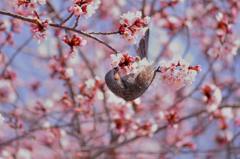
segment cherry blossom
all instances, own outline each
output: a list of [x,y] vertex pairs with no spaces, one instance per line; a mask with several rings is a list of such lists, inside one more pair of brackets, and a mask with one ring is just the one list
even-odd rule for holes
[[178,60],[166,61],[168,62],[163,61],[160,65],[160,66],[159,70],[163,81],[167,84],[173,88],[178,89],[183,87],[184,86],[192,84],[196,77],[198,73],[201,69],[199,65],[193,66],[189,65],[185,60],[181,59],[176,59]]
[[39,40],[40,41],[44,40],[44,38],[45,40],[47,35],[46,33],[48,26],[48,22],[49,24],[48,20],[40,20],[40,18],[37,12],[34,12],[36,17],[35,19],[35,23],[31,24],[31,30],[35,38]]
[[137,121],[136,124],[137,134],[141,136],[152,136],[156,130],[157,130],[158,126],[154,120],[150,120],[145,122]]
[[176,128],[179,126],[175,123],[177,123],[179,119],[179,115],[177,111],[173,110],[168,110],[170,111],[160,111],[158,114],[158,115],[160,119],[168,122],[170,126],[174,126],[172,127]]
[[135,126],[134,121],[132,121],[132,117],[134,114],[134,112],[132,108],[131,109],[131,105],[127,104],[128,105],[122,105],[116,106],[113,113],[112,114],[113,121],[112,128],[116,130],[117,132],[118,133],[123,134],[131,132],[132,130]]
[[7,103],[5,102],[9,103],[14,102],[15,99],[16,101],[16,97],[17,98],[12,86],[11,82],[7,80],[0,80],[0,103]]
[[65,159],[92,158],[117,159],[142,158],[151,159],[196,158],[217,159],[238,157],[239,153],[240,129],[240,104],[239,100],[240,92],[239,59],[240,47],[240,0],[219,1],[215,0],[131,0],[0,0],[0,6],[0,159]]
[[46,0],[17,0],[17,5],[19,6],[23,6],[28,7],[29,6],[33,6],[33,5],[38,3],[38,4],[42,5],[46,4]]
[[74,0],[74,5],[69,8],[69,12],[75,14],[73,15],[77,16],[83,15],[88,18],[89,17],[91,17],[96,11],[98,9],[101,2],[100,0]]
[[140,11],[136,11],[138,12],[128,12],[122,15],[120,20],[120,24],[119,31],[121,35],[122,35],[124,39],[128,40],[129,42],[136,43],[137,37],[138,37],[144,34],[144,33],[148,27],[149,22],[150,24],[150,19],[151,18],[147,17],[142,18],[142,15]]
[[231,132],[227,131],[224,131],[220,132],[216,135],[215,140],[217,144],[221,145],[225,145],[229,142],[230,142],[233,136]]
[[119,53],[115,55],[111,55],[112,63],[112,67],[115,68],[119,68],[119,71],[121,75],[124,75],[132,73],[137,73],[141,72],[142,69],[146,67],[151,65],[153,63],[149,62],[146,58],[140,59],[142,58],[138,57],[139,56],[135,57],[131,56],[126,53],[120,54],[122,53]]
[[74,34],[72,37],[66,36],[68,35],[64,36],[64,37],[63,41],[68,45],[70,46],[71,50],[71,52],[73,52],[75,47],[81,46],[79,47],[84,46],[87,44],[87,41],[81,37]]
[[213,46],[209,51],[208,53],[211,57],[215,58],[219,56],[222,59],[226,58],[225,59],[230,57],[231,58],[235,56],[236,55],[237,55],[238,48],[240,47],[240,40],[239,38],[232,35],[228,35],[224,36],[225,41],[223,44],[220,40],[213,44]]
[[85,82],[80,84],[79,87],[80,94],[78,96],[78,100],[80,100],[80,102],[86,101],[84,102],[86,103],[90,103],[88,102],[94,101],[92,100],[96,97],[99,97],[101,99],[102,94],[100,90],[100,89],[102,86],[102,81],[98,78],[100,77],[94,77],[96,78],[86,80]]
[[210,112],[214,112],[219,106],[221,102],[222,98],[221,90],[215,85],[213,84],[207,84],[202,87],[202,92],[204,96],[203,95],[203,100],[207,107],[207,110]]

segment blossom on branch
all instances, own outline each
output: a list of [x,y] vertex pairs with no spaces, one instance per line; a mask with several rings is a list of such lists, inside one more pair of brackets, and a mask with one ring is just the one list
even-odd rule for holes
[[138,38],[139,34],[142,36],[143,36],[145,32],[148,27],[148,25],[150,21],[150,17],[146,17],[142,18],[142,13],[139,11],[135,12],[128,12],[122,15],[120,20],[120,24],[119,31],[121,35],[122,35],[124,39],[128,40],[129,42],[136,43],[136,39]]
[[123,134],[128,133],[132,131],[135,125],[133,119],[134,112],[130,104],[128,103],[129,104],[120,105],[116,105],[112,110],[112,128],[116,133]]
[[98,9],[101,2],[100,0],[74,0],[74,5],[69,8],[69,12],[75,14],[73,15],[77,16],[83,15],[88,18],[89,17],[91,17],[96,11]]
[[207,105],[207,109],[209,112],[213,112],[217,109],[220,104],[222,100],[222,96],[221,91],[216,85],[211,84],[207,84],[202,87],[203,99],[204,103]]
[[45,39],[46,39],[46,31],[49,25],[49,24],[48,20],[41,20],[38,14],[36,13],[38,12],[34,12],[34,13],[36,17],[34,20],[34,23],[31,24],[31,30],[33,34],[33,36],[37,39],[41,41]]
[[63,40],[66,44],[70,46],[72,52],[73,50],[74,52],[74,47],[83,46],[87,44],[87,41],[81,37],[74,34],[72,37],[66,36],[68,35],[64,36]]
[[136,123],[136,127],[137,135],[142,136],[151,136],[155,133],[153,132],[156,132],[158,127],[157,123],[153,120],[149,120],[144,122],[138,121]]
[[86,80],[84,83],[79,84],[79,92],[78,99],[81,103],[85,103],[84,104],[93,102],[94,98],[97,97],[102,99],[104,97],[102,97],[103,95],[101,91],[100,92],[100,88],[104,87],[103,86],[103,83],[98,76],[94,78]]
[[141,58],[137,56],[137,57],[130,56],[128,53],[123,53],[125,54],[117,53],[119,54],[111,55],[112,61],[112,65],[114,68],[118,68],[121,75],[124,75],[132,73],[137,73],[141,72],[142,69],[146,67],[151,65],[153,63],[149,62],[146,58],[141,59]]
[[219,57],[222,59],[231,58],[238,54],[237,53],[237,52],[240,46],[240,38],[231,34],[224,36],[224,41],[218,40],[215,42],[211,48],[208,53],[210,56],[214,58]]
[[181,59],[177,60],[175,60],[168,62],[162,62],[162,64],[160,66],[159,71],[161,74],[162,80],[167,84],[173,88],[178,89],[183,88],[181,87],[186,86],[192,84],[196,77],[196,76],[201,69],[202,68],[198,65],[194,66],[190,66],[185,60]]

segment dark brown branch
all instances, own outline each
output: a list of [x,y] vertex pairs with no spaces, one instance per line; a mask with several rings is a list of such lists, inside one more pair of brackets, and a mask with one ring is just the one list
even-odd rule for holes
[[[105,46],[111,50],[115,53],[119,52],[116,50],[108,44],[101,40],[93,36],[88,33],[72,28],[53,23],[51,23],[48,25],[54,28],[58,28],[73,32],[80,34],[88,38],[90,38],[100,43]],[[36,20],[31,18],[29,18],[19,15],[11,13],[6,11],[1,11],[0,9],[0,14],[3,15],[4,15],[18,19],[31,23],[36,23]]]

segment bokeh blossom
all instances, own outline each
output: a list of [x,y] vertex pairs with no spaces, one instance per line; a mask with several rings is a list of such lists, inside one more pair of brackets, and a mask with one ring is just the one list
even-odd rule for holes
[[232,58],[233,57],[237,55],[237,52],[240,46],[240,38],[236,36],[232,35],[228,35],[224,36],[224,43],[223,43],[219,40],[215,42],[211,48],[208,53],[210,56],[214,58],[219,57],[222,59]]
[[16,97],[17,98],[13,88],[10,81],[8,80],[0,80],[0,103],[9,103],[14,102],[15,99],[16,101]]
[[156,122],[152,119],[153,120],[149,119],[148,121],[142,121],[138,120],[137,119],[135,128],[137,131],[137,135],[142,136],[152,136],[157,130],[158,126]]
[[24,7],[33,6],[35,4],[45,5],[47,0],[17,0],[17,5],[20,6],[26,6]]
[[84,15],[86,17],[91,17],[96,11],[98,9],[101,2],[100,0],[74,0],[74,5],[69,8],[69,12],[74,14],[76,16]]
[[80,94],[78,96],[78,100],[81,102],[86,104],[87,103],[92,102],[95,97],[99,98],[97,99],[102,99],[103,94],[102,94],[101,90],[103,83],[100,79],[99,77],[94,77],[96,78],[92,78],[87,80],[83,83],[82,82],[79,86],[79,90]]
[[[127,159],[131,158],[152,159],[169,159],[204,158],[208,159],[239,158],[240,128],[240,76],[239,72],[240,60],[240,22],[240,0],[105,0],[0,0],[0,153],[0,159],[90,159]],[[31,38],[43,40],[40,44]]]
[[41,20],[37,12],[34,12],[36,17],[35,20],[35,22],[31,24],[31,30],[32,32],[34,37],[40,41],[44,40],[45,39],[46,39],[47,34],[47,30],[49,23],[50,22],[46,19],[47,20]]
[[66,35],[65,37],[64,35],[63,41],[71,48],[71,52],[73,52],[75,47],[79,47],[84,46],[87,44],[87,41],[81,37],[74,34],[74,35],[70,37]]
[[218,108],[220,104],[222,99],[222,95],[221,91],[216,85],[212,84],[206,84],[202,87],[203,99],[203,100],[206,105],[208,111],[210,112],[214,112]]

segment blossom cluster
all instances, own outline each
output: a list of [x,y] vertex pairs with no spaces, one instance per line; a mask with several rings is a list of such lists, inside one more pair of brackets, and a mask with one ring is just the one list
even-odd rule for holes
[[173,88],[178,89],[183,87],[184,86],[192,84],[192,83],[195,79],[197,74],[201,69],[199,65],[194,66],[190,66],[185,60],[181,59],[176,59],[178,60],[173,60],[169,62],[162,62],[160,65],[159,71],[160,71],[162,79],[164,82]]
[[224,43],[221,42],[221,40],[216,41],[211,48],[208,53],[210,56],[214,58],[219,57],[222,59],[231,58],[238,54],[237,53],[237,52],[240,46],[240,38],[239,38],[236,36],[229,34],[231,35],[228,35],[224,36]]
[[34,17],[35,15],[34,21],[35,22],[31,24],[31,30],[33,34],[33,35],[36,39],[40,40],[40,41],[45,39],[47,34],[46,32],[49,25],[49,21],[47,19],[45,20],[41,20],[40,17],[36,11],[34,11]]
[[53,78],[57,76],[59,79],[68,80],[74,75],[74,72],[72,68],[70,67],[66,67],[67,61],[69,57],[70,56],[66,55],[64,56],[60,56],[62,57],[56,56],[55,56],[51,59],[49,63],[49,67],[51,71],[51,77]]
[[153,119],[145,120],[141,120],[138,118],[134,118],[135,112],[131,104],[129,103],[124,104],[126,105],[121,105],[115,106],[112,112],[112,116],[113,120],[112,127],[116,132],[123,135],[132,136],[150,136],[157,130],[158,126],[155,120]]
[[101,91],[100,90],[101,87],[102,89],[103,83],[100,79],[99,77],[94,77],[96,78],[89,79],[79,85],[79,92],[80,94],[78,96],[78,100],[81,102],[90,103],[94,98],[96,95],[99,99],[103,99],[103,95]]
[[66,36],[68,35],[64,36],[63,40],[66,44],[70,46],[71,50],[71,52],[73,52],[75,47],[82,46],[86,45],[87,43],[87,41],[81,37],[74,34],[72,37]]
[[[240,0],[214,1],[207,0],[203,1],[195,0],[188,1],[180,0],[140,0],[136,1],[118,0],[0,0],[0,122],[0,159],[15,159],[98,158],[157,158],[165,159],[170,158],[222,158],[223,154],[229,158],[240,154],[236,149],[239,145],[240,108],[239,106],[240,88],[239,84],[240,44],[239,32]],[[28,34],[40,40],[48,37],[48,39],[40,44],[28,40]],[[199,63],[205,70],[199,79],[201,68]],[[194,60],[195,64],[191,63],[185,59]],[[133,43],[137,43],[140,39],[138,48]],[[197,141],[210,141],[207,145],[203,142]],[[181,56],[187,59],[181,58],[173,56]],[[92,19],[83,18],[92,16]],[[156,61],[153,64],[149,59]],[[161,63],[158,59],[165,60]]]
[[147,66],[151,65],[153,63],[149,62],[146,58],[141,59],[141,58],[137,56],[135,57],[131,56],[127,53],[122,53],[124,54],[119,53],[117,54],[111,55],[112,61],[112,67],[117,68],[118,68],[121,75],[124,75],[132,73],[137,73],[141,72],[141,70]]
[[169,126],[171,126],[175,128],[176,128],[178,127],[177,122],[178,122],[180,118],[179,116],[179,112],[175,110],[169,110],[167,111],[160,111],[159,114],[160,119],[165,121],[168,122]]
[[121,35],[122,35],[124,39],[128,40],[129,42],[136,43],[136,42],[137,39],[140,33],[142,36],[148,27],[149,21],[150,23],[150,19],[151,18],[147,17],[142,18],[142,13],[139,11],[135,12],[128,12],[122,15],[120,20],[120,24],[119,31]]
[[96,11],[98,9],[101,2],[100,0],[74,0],[74,5],[69,8],[69,12],[74,14],[76,16],[84,15],[86,17],[91,17]]
[[217,22],[216,30],[217,28],[217,34],[221,40],[224,39],[225,35],[232,33],[232,26],[231,22],[228,17],[223,14],[224,13],[219,12],[216,16]]

